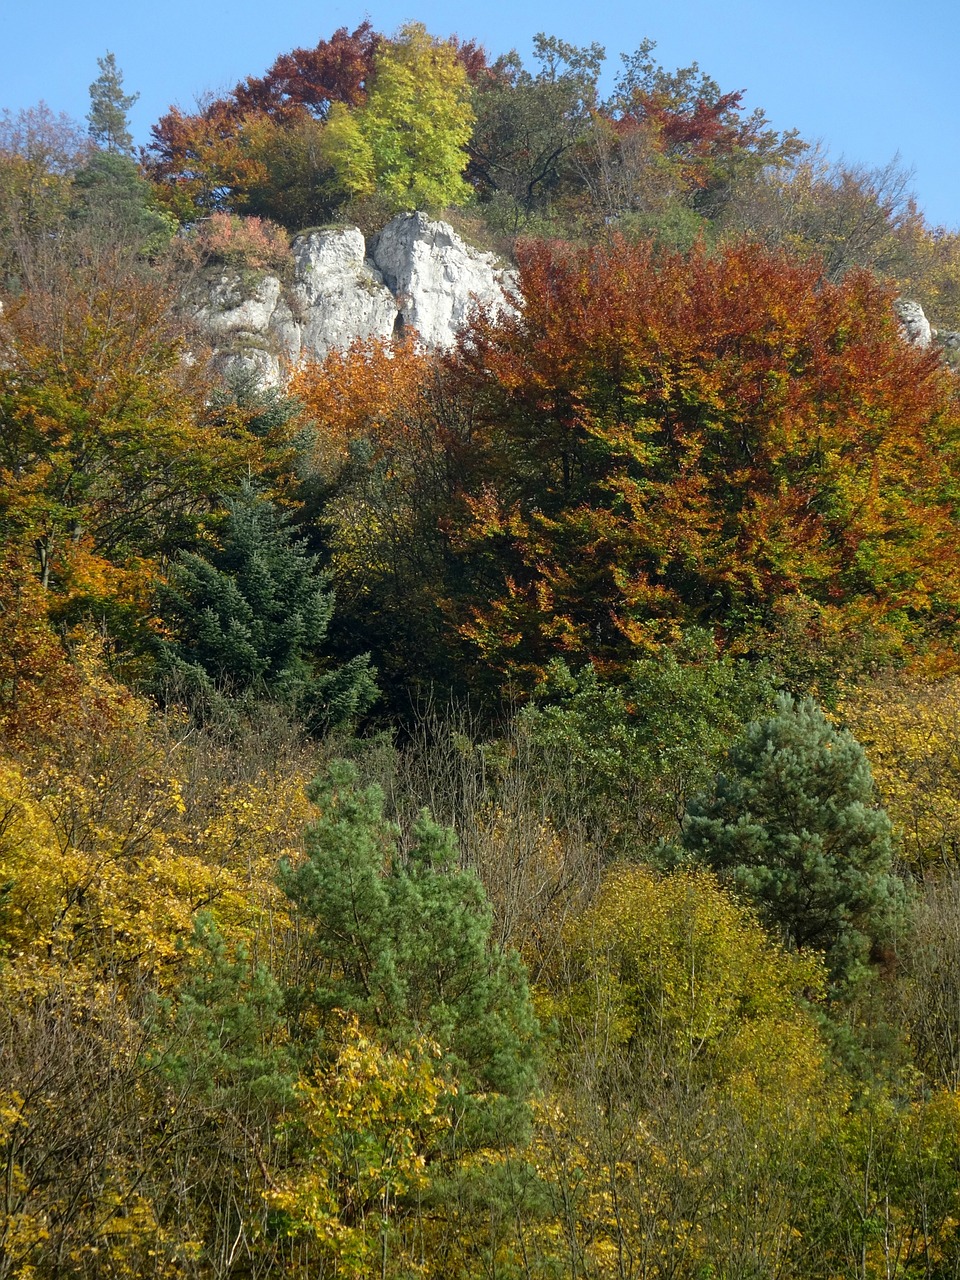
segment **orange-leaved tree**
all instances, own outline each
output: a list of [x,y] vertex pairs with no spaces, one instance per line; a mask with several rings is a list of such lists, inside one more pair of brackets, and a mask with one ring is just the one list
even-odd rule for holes
[[233,486],[272,447],[211,403],[210,385],[201,363],[191,357],[185,333],[175,317],[173,296],[161,279],[143,275],[107,255],[95,262],[56,271],[47,285],[9,303],[0,318],[0,536],[11,546],[29,549],[38,578],[78,611],[97,601],[97,611],[119,609],[134,624],[149,616],[148,588],[165,559],[189,539],[219,493]]
[[[298,48],[278,57],[263,77],[247,77],[228,95],[206,101],[191,115],[174,106],[152,128],[153,139],[143,158],[148,173],[158,187],[162,201],[186,221],[198,212],[225,206],[235,209],[246,204],[253,192],[286,180],[276,172],[281,141],[306,132],[315,140],[317,135],[308,125],[324,121],[333,103],[355,108],[365,100],[365,88],[380,39],[366,20],[350,33],[343,27],[311,49]],[[299,170],[320,173],[324,167],[315,157],[300,157]],[[274,206],[257,212],[277,213]]]
[[355,652],[357,643],[370,650],[386,697],[396,690],[398,706],[409,709],[412,690],[456,679],[452,650],[464,647],[446,621],[447,576],[460,573],[451,537],[450,511],[467,485],[465,472],[473,470],[470,405],[458,394],[448,395],[448,377],[440,360],[409,341],[399,344],[357,344],[347,352],[332,352],[322,364],[305,366],[296,376],[290,390],[301,400],[316,429],[312,468],[321,505],[315,520],[323,532],[336,586],[337,604],[330,635],[343,637],[343,652]]
[[655,254],[651,246],[616,242],[609,248],[531,242],[520,250],[520,312],[497,320],[481,315],[462,338],[451,375],[461,402],[472,405],[474,453],[481,462],[464,497],[470,516],[458,520],[459,547],[475,584],[474,598],[459,599],[461,629],[488,665],[523,686],[537,680],[552,655],[616,665],[670,638],[690,623],[711,625],[725,642],[749,648],[774,629],[785,606],[807,609],[835,629],[880,632],[893,646],[955,631],[960,605],[960,576],[955,559],[958,415],[954,383],[935,355],[910,347],[899,336],[888,291],[865,273],[829,285],[817,267],[746,244],[712,255],[701,245],[688,256]]

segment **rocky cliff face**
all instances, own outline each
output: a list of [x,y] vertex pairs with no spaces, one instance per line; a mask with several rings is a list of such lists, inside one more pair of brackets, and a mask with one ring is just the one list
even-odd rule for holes
[[960,332],[932,328],[920,304],[914,301],[899,298],[894,303],[894,308],[901,331],[906,341],[923,349],[933,346],[939,347],[948,364],[955,368],[960,367]]
[[313,231],[297,237],[293,245],[293,274],[288,284],[271,275],[255,277],[229,270],[209,278],[190,310],[215,349],[217,363],[225,370],[239,365],[254,370],[265,384],[274,385],[282,381],[285,371],[306,359],[322,359],[330,350],[348,347],[355,339],[384,338],[415,329],[421,342],[433,349],[451,346],[475,305],[508,308],[513,275],[488,253],[471,248],[446,224],[415,213],[398,215],[367,244],[358,228]]

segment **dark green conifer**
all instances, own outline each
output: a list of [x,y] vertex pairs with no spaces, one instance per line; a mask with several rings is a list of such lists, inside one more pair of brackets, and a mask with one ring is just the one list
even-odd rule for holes
[[779,696],[773,716],[751,723],[728,754],[726,768],[717,775],[711,789],[690,802],[683,824],[682,846],[755,904],[763,918],[789,946],[824,951],[837,991],[857,980],[870,956],[891,943],[904,908],[905,888],[893,870],[894,840],[889,817],[876,803],[871,772],[864,751],[850,733],[831,724],[811,698],[796,702],[786,694]]
[[335,601],[317,561],[292,534],[286,517],[269,501],[247,486],[226,503],[227,513],[218,545],[205,555],[181,553],[161,602],[161,611],[174,634],[162,647],[161,667],[179,674],[189,687],[204,697],[249,695],[280,701],[316,728],[345,723],[367,709],[377,693],[367,656],[359,656],[336,668],[324,665],[324,641]]

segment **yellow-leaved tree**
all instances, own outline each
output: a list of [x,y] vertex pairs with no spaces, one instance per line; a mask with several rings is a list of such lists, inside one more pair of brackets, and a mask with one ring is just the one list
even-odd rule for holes
[[800,997],[823,992],[826,977],[819,955],[786,954],[770,939],[755,917],[704,871],[681,871],[663,878],[646,866],[623,866],[610,871],[593,906],[567,932],[567,948],[553,975],[549,1005],[560,1026],[563,1046],[555,1091],[541,1109],[535,1147],[537,1167],[552,1191],[552,1214],[527,1227],[524,1245],[592,1275],[771,1274],[804,1247],[802,1228],[810,1190],[805,1171],[832,1108],[842,1107],[842,1091],[829,1081],[824,1044]]
[[883,678],[848,691],[838,710],[867,753],[878,792],[902,839],[902,855],[914,870],[957,865],[960,844],[960,677],[950,676],[940,679]]
[[421,23],[409,23],[391,40],[382,42],[375,55],[373,80],[364,105],[353,110],[340,103],[333,106],[322,141],[325,158],[347,192],[357,197],[377,193],[390,209],[436,209],[465,202],[471,192],[463,177],[474,120],[466,71],[453,44],[432,38]]
[[372,1274],[409,1277],[430,1274],[416,1246],[423,1230],[422,1221],[410,1219],[410,1202],[429,1187],[428,1159],[437,1155],[439,1139],[451,1124],[442,1102],[449,1083],[440,1076],[439,1047],[420,1037],[401,1049],[389,1050],[360,1028],[358,1018],[345,1016],[338,1049],[330,1065],[298,1080],[296,1117],[309,1136],[309,1153],[303,1167],[270,1196],[275,1207],[285,1212],[290,1234],[306,1233],[317,1243],[321,1256],[343,1280],[362,1280]]

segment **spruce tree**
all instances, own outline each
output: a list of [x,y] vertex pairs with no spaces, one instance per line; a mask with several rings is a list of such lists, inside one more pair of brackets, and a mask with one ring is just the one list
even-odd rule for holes
[[755,905],[764,921],[791,947],[824,951],[837,992],[855,981],[871,955],[891,943],[904,908],[905,888],[893,870],[894,840],[889,816],[876,804],[871,773],[864,751],[851,734],[832,725],[811,698],[796,703],[788,694],[779,696],[773,716],[751,723],[729,753],[724,771],[718,773],[711,789],[689,802],[682,829],[682,846]]
[[129,95],[123,94],[123,76],[116,64],[115,55],[109,51],[104,57],[97,60],[101,75],[90,85],[90,110],[87,116],[90,136],[98,146],[108,151],[128,155],[133,152],[133,141],[126,114],[139,98],[139,93]]
[[200,698],[261,697],[283,703],[316,729],[347,722],[368,708],[376,696],[375,678],[365,655],[337,667],[324,662],[324,642],[335,600],[317,560],[292,533],[286,516],[248,485],[226,503],[227,512],[218,545],[207,554],[181,553],[160,600],[160,611],[173,635],[161,645],[161,670],[176,673]]

